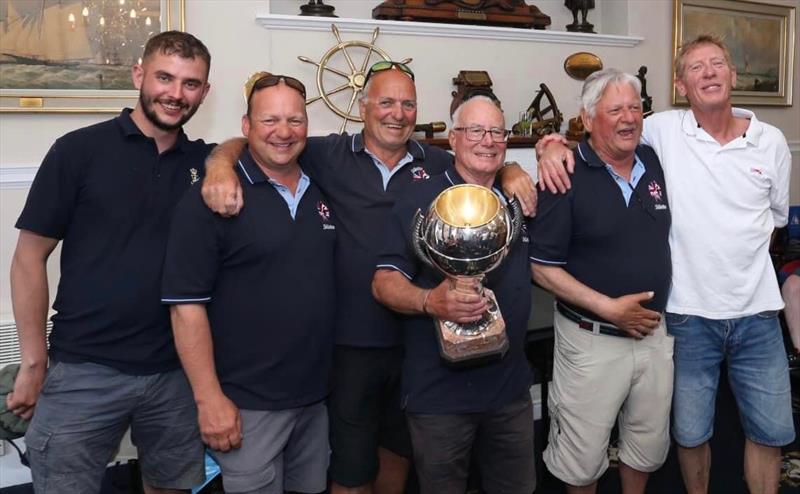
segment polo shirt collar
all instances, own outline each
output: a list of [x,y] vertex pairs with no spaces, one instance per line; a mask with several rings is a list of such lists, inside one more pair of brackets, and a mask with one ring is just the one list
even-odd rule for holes
[[251,185],[267,182],[269,182],[269,178],[264,173],[253,158],[249,150],[249,146],[245,148],[240,155],[238,160],[237,165],[244,176]]
[[[124,108],[116,119],[122,130],[124,137],[139,136],[149,139],[151,138],[143,134],[131,117],[132,109],[130,108]],[[175,145],[169,150],[184,150],[186,146],[190,141],[181,127],[178,134]]]
[[[745,134],[744,138],[747,143],[757,146],[764,129],[763,124],[758,120],[753,112],[742,108],[732,107],[732,115],[735,117],[747,118],[750,122]],[[699,134],[700,127],[693,112],[690,108],[686,112],[682,121],[682,130],[688,135],[696,138],[700,135],[707,135],[707,133]]]
[[[461,177],[453,163],[444,173],[444,177],[450,184],[452,186],[466,184],[465,180]],[[498,177],[496,177],[492,187],[497,194],[504,198],[503,194],[499,192],[501,189],[500,181]]]
[[[425,157],[425,153],[424,149],[420,143],[413,139],[409,139],[407,146],[407,152],[416,160],[424,161]],[[362,132],[351,136],[351,141],[350,146],[353,153],[365,152],[366,151],[364,143],[363,130]]]
[[[606,162],[604,162],[589,144],[588,137],[584,137],[579,143],[577,149],[578,154],[581,160],[585,162],[589,167],[605,168],[608,166]],[[636,146],[637,147],[634,153],[634,165],[638,162],[642,163],[638,156],[640,150],[641,144]]]

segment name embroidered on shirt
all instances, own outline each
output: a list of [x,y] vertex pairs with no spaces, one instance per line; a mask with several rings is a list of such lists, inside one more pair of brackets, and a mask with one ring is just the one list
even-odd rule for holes
[[190,174],[190,184],[192,185],[199,181],[199,174],[197,169],[196,168],[192,168],[189,170]]
[[419,166],[415,166],[410,171],[412,176],[412,180],[415,181],[426,180],[430,178],[428,174],[425,169]]

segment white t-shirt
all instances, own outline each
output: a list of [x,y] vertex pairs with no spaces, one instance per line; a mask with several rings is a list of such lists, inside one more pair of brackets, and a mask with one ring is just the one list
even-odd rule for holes
[[791,157],[785,138],[777,128],[759,121],[751,111],[734,108],[733,115],[751,120],[745,134],[722,146],[699,126],[691,110],[672,110],[658,113],[644,120],[643,141],[654,148],[662,163],[672,215],[670,238],[673,272],[672,288],[667,307],[668,312],[695,315],[712,319],[730,319],[783,308],[783,304],[768,249],[773,229],[787,224]]

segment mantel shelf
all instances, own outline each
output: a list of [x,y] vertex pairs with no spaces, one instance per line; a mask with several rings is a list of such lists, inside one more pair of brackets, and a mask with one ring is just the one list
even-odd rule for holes
[[371,33],[378,26],[383,34],[392,34],[417,36],[517,41],[529,41],[550,43],[606,46],[633,47],[643,41],[641,37],[580,33],[473,25],[398,21],[366,19],[309,17],[292,15],[266,14],[258,13],[255,20],[266,29],[314,31],[330,31],[330,24],[335,23],[341,32]]

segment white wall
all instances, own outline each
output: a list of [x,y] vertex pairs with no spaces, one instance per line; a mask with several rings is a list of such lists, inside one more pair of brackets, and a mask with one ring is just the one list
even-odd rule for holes
[[[495,92],[503,102],[510,122],[531,102],[540,81],[549,86],[566,118],[576,115],[580,82],[570,79],[563,71],[563,61],[570,53],[588,50],[600,56],[605,65],[633,72],[641,65],[648,65],[648,89],[657,110],[669,108],[672,40],[672,0],[602,0],[588,16],[600,32],[643,37],[643,41],[634,47],[563,45],[540,42],[499,41],[441,38],[426,38],[381,34],[376,43],[395,59],[413,57],[412,66],[417,75],[420,106],[418,121],[447,120],[452,88],[451,79],[462,69],[488,70],[493,80]],[[256,14],[264,13],[296,14],[302,0],[186,0],[186,28],[206,43],[212,52],[211,94],[186,130],[192,136],[217,141],[239,133],[239,120],[243,109],[242,84],[252,72],[262,69],[295,75],[307,84],[310,95],[316,95],[314,66],[297,61],[300,54],[316,60],[336,42],[331,32],[303,32],[269,31],[256,23]],[[55,138],[70,130],[109,118],[109,115],[54,114],[6,114],[0,114],[0,322],[12,320],[8,280],[9,264],[16,236],[13,224],[22,206],[30,176]],[[795,106],[787,108],[756,108],[759,118],[781,128],[794,151],[795,171],[792,180],[792,202],[800,204],[800,77],[794,77]],[[309,107],[312,134],[323,134],[338,130],[340,122],[320,101]],[[328,0],[340,16],[369,18],[377,0]],[[552,30],[563,30],[572,15],[563,6],[563,0],[528,0],[553,18]],[[367,34],[341,33],[344,40],[369,39]],[[797,0],[770,0],[775,3],[797,6]],[[11,176],[15,174],[24,177],[14,189]],[[796,36],[795,54],[800,53],[800,36]],[[349,131],[359,128],[350,124]]]

